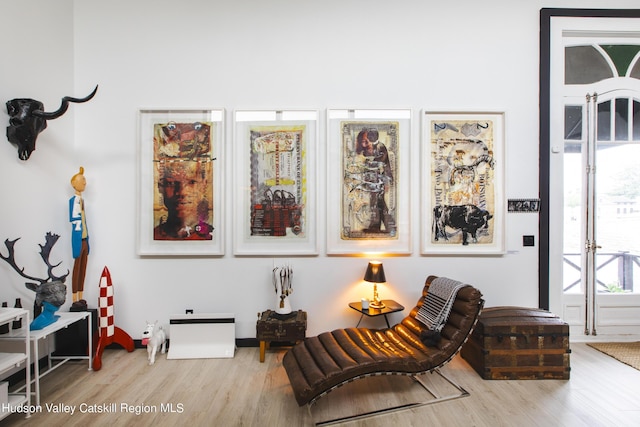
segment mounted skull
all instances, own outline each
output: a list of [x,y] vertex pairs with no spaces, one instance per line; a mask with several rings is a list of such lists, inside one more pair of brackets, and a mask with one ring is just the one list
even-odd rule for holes
[[12,99],[6,102],[7,111],[10,117],[9,124],[7,128],[7,137],[10,142],[17,146],[19,158],[26,161],[35,149],[37,136],[47,127],[47,120],[55,119],[63,115],[68,110],[69,102],[80,103],[89,101],[97,92],[98,86],[96,86],[91,94],[84,98],[63,97],[60,108],[54,112],[45,112],[43,103],[39,101],[27,98]]

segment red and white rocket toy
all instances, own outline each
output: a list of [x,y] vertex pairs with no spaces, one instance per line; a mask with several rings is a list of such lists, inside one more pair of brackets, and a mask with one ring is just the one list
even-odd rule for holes
[[99,301],[98,303],[100,336],[93,362],[93,370],[100,370],[102,363],[101,359],[102,353],[105,347],[113,343],[119,344],[129,352],[134,351],[134,340],[125,332],[116,326],[114,320],[114,305],[113,288],[110,273],[105,265],[100,279],[99,288]]

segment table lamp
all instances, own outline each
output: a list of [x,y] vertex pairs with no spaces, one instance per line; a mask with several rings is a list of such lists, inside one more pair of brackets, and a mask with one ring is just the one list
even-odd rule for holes
[[365,273],[364,280],[368,282],[374,283],[374,292],[373,299],[369,305],[371,308],[375,308],[380,309],[385,307],[384,303],[381,302],[378,295],[377,286],[378,283],[385,283],[386,280],[383,267],[382,262],[378,261],[370,261],[368,265],[367,269]]

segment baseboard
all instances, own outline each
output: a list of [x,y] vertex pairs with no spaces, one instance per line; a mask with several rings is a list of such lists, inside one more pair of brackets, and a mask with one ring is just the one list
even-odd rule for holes
[[[259,341],[255,338],[248,338],[238,339],[238,337],[235,341],[236,347],[240,348],[243,347],[259,347]],[[141,340],[134,340],[134,348],[147,348],[142,344]],[[108,349],[123,349],[120,345],[116,344],[112,344],[106,347]],[[288,345],[285,343],[272,343],[272,346]],[[170,339],[167,339],[167,346],[170,346]]]

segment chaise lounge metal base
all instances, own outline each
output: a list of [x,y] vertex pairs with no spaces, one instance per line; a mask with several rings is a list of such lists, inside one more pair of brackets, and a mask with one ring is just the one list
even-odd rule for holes
[[[465,397],[471,395],[466,390],[451,379],[443,374],[439,369],[435,369],[427,373],[419,374],[411,374],[410,377],[431,395],[431,399],[391,406],[374,410],[326,420],[315,422],[315,426],[325,426],[369,418],[385,414],[412,409]],[[436,374],[457,390],[453,394],[443,395],[434,391],[421,377],[430,374]],[[312,408],[315,403],[322,397],[326,396],[327,392],[307,404],[308,411],[311,418],[314,419]],[[399,375],[396,373],[381,373],[376,375]],[[360,379],[366,376],[353,379]],[[366,377],[372,376],[368,374]]]
[[[428,292],[429,286],[436,277],[428,276],[421,297],[408,316],[396,325],[385,329],[351,328],[339,329],[304,339],[287,352],[283,359],[283,365],[289,378],[297,403],[301,406],[307,405],[311,415],[311,407],[320,399],[332,391],[348,383],[367,377],[382,375],[404,375],[412,377],[435,398],[422,402],[416,402],[322,422],[317,425],[325,425],[365,418],[396,411],[409,409],[463,397],[470,393],[442,374],[440,368],[450,361],[460,350],[472,332],[484,303],[481,292],[475,288],[468,285],[458,291],[451,313],[441,333],[442,339],[434,346],[427,346],[421,340],[421,333],[426,330],[425,326],[415,318]],[[441,396],[431,391],[419,375],[434,373],[443,378],[457,390],[452,396]]]

